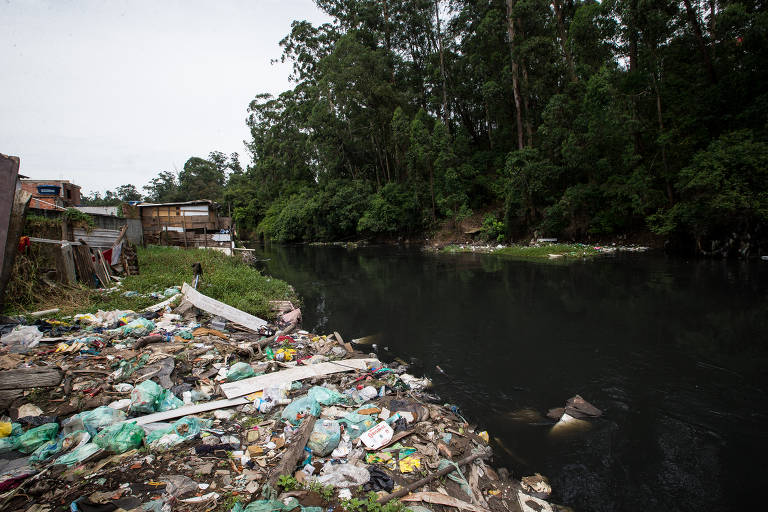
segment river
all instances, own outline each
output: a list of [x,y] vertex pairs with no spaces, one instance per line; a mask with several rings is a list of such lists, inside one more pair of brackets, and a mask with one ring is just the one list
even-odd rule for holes
[[[507,467],[516,478],[538,471],[551,479],[553,500],[581,511],[658,510],[736,510],[762,499],[763,469],[767,456],[768,264],[678,260],[651,253],[621,255],[567,265],[513,261],[490,255],[471,254],[445,255],[391,247],[345,248],[257,245],[257,257],[268,259],[265,272],[292,284],[303,300],[304,328],[321,333],[339,331],[346,340],[378,333],[378,356],[387,362],[399,357],[415,364],[414,370],[433,377],[436,392],[444,402],[457,403],[463,415],[490,432],[496,451],[495,465]],[[534,418],[577,393],[604,411],[589,431],[560,436],[550,434],[551,421]]]

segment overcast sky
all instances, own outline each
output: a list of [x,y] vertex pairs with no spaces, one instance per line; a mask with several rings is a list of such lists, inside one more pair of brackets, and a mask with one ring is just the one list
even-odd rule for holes
[[288,88],[289,64],[269,64],[282,53],[278,43],[289,31],[292,20],[305,19],[317,24],[328,20],[310,0],[175,1],[171,0],[84,1],[54,0],[0,0],[0,152],[21,157],[21,173],[35,179],[68,179],[81,186],[84,192],[103,191],[129,182],[140,188],[160,171],[180,169],[191,155],[205,157],[210,151],[239,152],[244,166],[248,158],[242,142],[250,137],[245,122],[247,105],[258,92],[278,93]]

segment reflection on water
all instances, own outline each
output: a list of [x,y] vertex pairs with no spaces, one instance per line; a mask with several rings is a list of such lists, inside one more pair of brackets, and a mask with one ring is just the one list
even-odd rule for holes
[[[674,261],[655,255],[630,255],[567,266],[516,262],[485,255],[438,255],[394,248],[357,249],[267,246],[257,248],[257,256],[269,259],[266,272],[292,283],[304,301],[304,327],[321,332],[339,331],[346,340],[380,332],[379,357],[412,359],[435,380],[439,396],[459,406],[497,439],[498,465],[506,465],[517,477],[537,471],[551,478],[555,500],[581,510],[731,510],[755,499],[762,484],[762,463],[766,455],[766,366],[768,338],[768,264]],[[548,436],[550,424],[535,417],[578,393],[605,412],[588,432],[564,437]],[[447,375],[436,372],[438,364]]]

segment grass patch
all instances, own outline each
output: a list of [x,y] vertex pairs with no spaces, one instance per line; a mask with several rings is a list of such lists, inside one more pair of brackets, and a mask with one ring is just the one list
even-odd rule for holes
[[296,300],[295,292],[288,283],[263,275],[256,269],[244,263],[236,256],[227,256],[217,251],[204,249],[179,249],[171,247],[138,248],[140,275],[126,277],[117,292],[102,292],[80,286],[48,288],[45,284],[39,284],[33,300],[22,302],[10,299],[6,314],[22,314],[42,309],[61,308],[60,316],[99,310],[129,309],[138,310],[161,301],[162,299],[147,297],[123,297],[122,292],[135,291],[144,294],[152,292],[163,292],[166,288],[193,282],[192,264],[198,262],[202,265],[203,275],[198,290],[202,293],[239,309],[263,318],[272,316],[269,310],[269,300]]
[[575,260],[595,257],[601,253],[593,248],[595,247],[582,244],[538,244],[533,246],[521,245],[513,245],[497,248],[492,246],[482,247],[451,245],[444,247],[440,252],[447,253],[485,253],[494,254],[521,260],[538,261],[552,261]]

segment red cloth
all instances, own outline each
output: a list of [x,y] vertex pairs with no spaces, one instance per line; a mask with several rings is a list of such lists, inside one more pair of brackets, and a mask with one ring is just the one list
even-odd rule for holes
[[23,236],[19,238],[18,251],[21,252],[25,252],[26,249],[31,246],[31,241],[29,236]]

